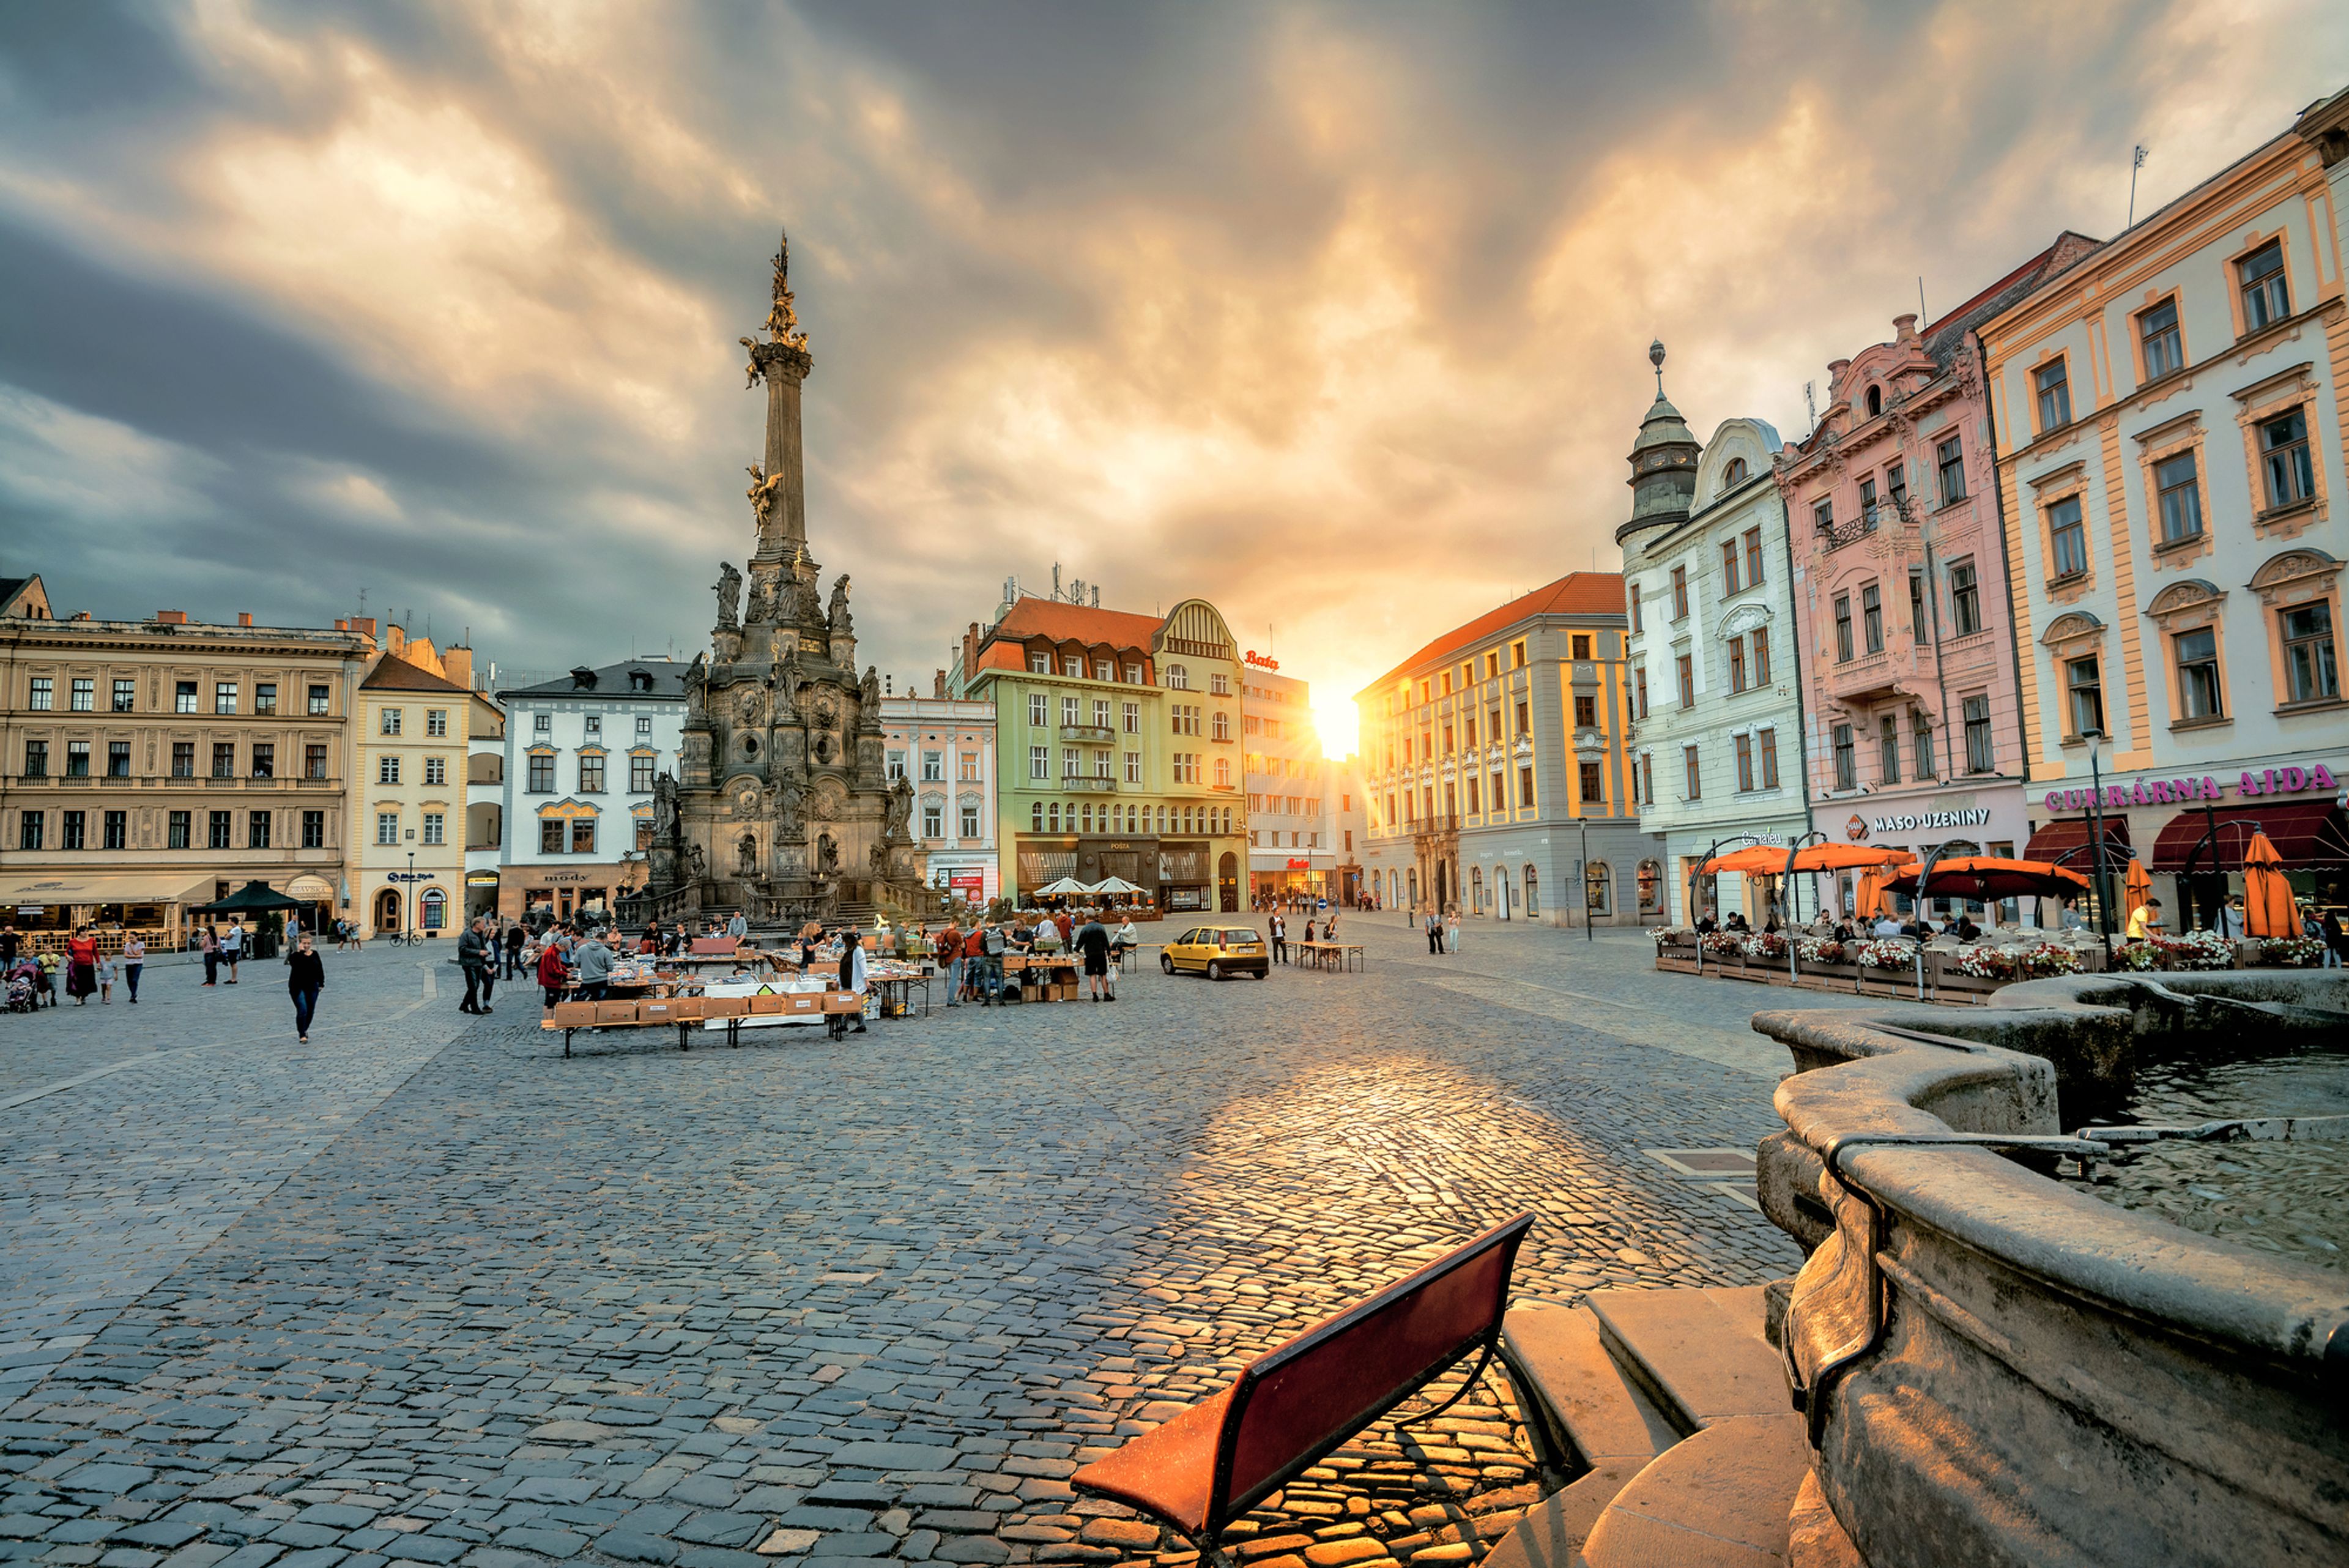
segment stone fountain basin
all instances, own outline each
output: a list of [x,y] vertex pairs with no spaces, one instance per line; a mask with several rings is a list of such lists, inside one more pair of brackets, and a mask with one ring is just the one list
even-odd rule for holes
[[[1775,1103],[1788,1129],[1763,1143],[1758,1189],[1766,1212],[1811,1251],[1779,1324],[1781,1342],[1806,1369],[1863,1334],[1871,1272],[1881,1282],[1885,1328],[1879,1345],[1828,1383],[1816,1470],[1823,1495],[1860,1552],[1877,1568],[1928,1563],[2233,1564],[2349,1559],[2349,1276],[2211,1239],[2102,1200],[2005,1156],[1975,1147],[1857,1147],[1843,1167],[1882,1214],[1875,1271],[1866,1265],[1869,1205],[1824,1181],[1820,1150],[1853,1132],[2055,1134],[2124,1095],[2135,1044],[2161,1032],[2209,1026],[2203,993],[2326,1008],[2349,1007],[2349,979],[2222,972],[2160,977],[2182,1005],[2106,974],[2010,986],[1992,1008],[1760,1012],[1754,1027],[1788,1045],[1800,1070],[1779,1085]],[[1949,1036],[1966,1044],[1931,1044],[1888,1032],[1886,1025]]]

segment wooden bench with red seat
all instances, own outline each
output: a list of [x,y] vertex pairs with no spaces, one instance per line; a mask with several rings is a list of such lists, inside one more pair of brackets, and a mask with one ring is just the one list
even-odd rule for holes
[[1459,1389],[1442,1403],[1399,1424],[1407,1425],[1439,1415],[1475,1386],[1498,1349],[1515,1257],[1535,1218],[1529,1211],[1496,1226],[1445,1256],[1251,1362],[1233,1385],[1074,1473],[1070,1481],[1077,1490],[1126,1504],[1165,1523],[1219,1563],[1216,1539],[1228,1524],[1475,1351],[1479,1359]]

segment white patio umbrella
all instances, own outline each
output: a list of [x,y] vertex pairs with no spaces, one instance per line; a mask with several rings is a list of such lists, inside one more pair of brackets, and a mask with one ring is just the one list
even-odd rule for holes
[[1086,894],[1093,890],[1088,886],[1071,877],[1063,877],[1032,891],[1035,897],[1061,897]]
[[1146,889],[1122,877],[1113,875],[1086,889],[1091,893],[1101,895],[1136,895],[1143,893]]

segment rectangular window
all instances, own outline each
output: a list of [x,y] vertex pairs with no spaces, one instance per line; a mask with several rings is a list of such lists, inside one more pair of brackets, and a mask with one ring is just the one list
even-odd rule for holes
[[1529,732],[1529,712],[1527,701],[1521,700],[1515,704],[1516,734],[1523,735]]
[[432,709],[427,711],[427,736],[435,738],[445,737],[449,732],[447,710]]
[[1512,670],[1526,668],[1527,661],[1527,644],[1522,639],[1513,643],[1510,648],[1511,662]]
[[331,691],[329,686],[321,684],[311,684],[307,691],[308,712],[314,716],[323,716],[330,713],[331,702]]
[[38,851],[44,848],[46,815],[43,812],[27,810],[20,813],[19,848],[27,851]]
[[1900,782],[1900,756],[1898,722],[1894,715],[1888,713],[1879,716],[1879,769],[1881,782],[1888,784]]
[[958,781],[966,783],[978,783],[981,780],[979,753],[973,752],[959,752],[957,755]]
[[[1576,634],[1570,638],[1571,657],[1578,660],[1588,660],[1593,657],[1593,638],[1587,634]],[[1464,671],[1473,669],[1473,667],[1464,667]]]
[[1966,495],[1961,439],[1954,436],[1936,443],[1936,459],[1940,503],[1945,505],[1963,500]]
[[1974,694],[1962,698],[1962,707],[1968,773],[1972,774],[1988,774],[1995,771],[1996,762],[1989,700],[1986,694]]
[[264,810],[255,810],[248,813],[248,825],[247,847],[253,849],[265,849],[271,847],[271,812]]
[[277,685],[274,682],[260,682],[255,685],[254,711],[257,715],[274,715],[277,711]]
[[2058,580],[2083,574],[2087,570],[2088,559],[2081,503],[2077,496],[2068,496],[2053,504],[2047,511],[2051,580]]
[[1097,749],[1092,753],[1093,778],[1107,781],[1112,777],[1112,753],[1108,749]]
[[1949,585],[1952,608],[1953,636],[1961,638],[1971,635],[1982,629],[1980,587],[1976,567],[1971,557],[1953,562],[1949,570]]
[[2073,737],[2104,732],[2104,721],[2099,665],[2095,655],[2070,660],[2065,667],[2065,680]]
[[212,777],[222,779],[233,777],[235,773],[235,749],[233,742],[214,742],[212,747]]
[[[378,758],[378,784],[396,785],[401,783],[401,758],[397,755],[383,755]],[[220,776],[216,756],[215,776]],[[221,749],[216,747],[216,753]]]
[[892,750],[887,754],[885,772],[888,778],[892,783],[905,779],[905,753],[901,750]]
[[585,734],[589,737],[599,737],[602,732],[601,714],[590,714],[584,717],[583,723]]
[[254,742],[251,751],[251,776],[259,779],[274,777],[274,747],[273,742]]
[[379,718],[379,733],[386,736],[397,736],[402,733],[402,723],[403,711],[398,709],[386,709],[381,711]]
[[1476,815],[1481,812],[1478,780],[1473,775],[1469,775],[1465,780],[1467,809],[1471,815]]
[[1030,777],[1033,780],[1044,780],[1050,778],[1050,752],[1046,745],[1031,745],[1030,749]]
[[1634,671],[1634,711],[1638,719],[1644,721],[1649,715],[1648,682],[1644,667]]
[[175,683],[174,711],[182,713],[194,713],[198,711],[198,683],[193,680],[180,680]]
[[1061,705],[1061,722],[1063,728],[1077,728],[1082,722],[1080,716],[1081,707],[1079,698],[1063,696]]
[[73,678],[70,683],[70,711],[79,712],[93,711],[95,707],[94,697],[95,680],[90,678]]
[[579,758],[579,788],[582,794],[605,794],[605,759],[603,755],[588,754]]
[[2295,410],[2281,417],[2260,423],[2259,430],[2267,504],[2271,509],[2292,505],[2312,499],[2314,493],[2313,475],[2304,410]]
[[1815,531],[1823,534],[1832,533],[1835,525],[1832,499],[1816,501],[1813,505]]
[[86,814],[79,810],[67,810],[60,813],[61,823],[60,849],[79,850],[86,847]]
[[214,810],[208,813],[208,847],[214,849],[228,849],[233,847],[233,822],[232,812],[225,810]]
[[1138,784],[1142,783],[1142,756],[1140,753],[1127,752],[1123,753],[1124,782],[1130,784]]
[[1081,680],[1084,677],[1086,667],[1086,659],[1081,655],[1064,655],[1063,665],[1065,673],[1069,678]]
[[1916,775],[1920,780],[1930,780],[1938,775],[1938,761],[1930,718],[1922,709],[1912,711],[1912,749]]
[[322,810],[304,810],[301,815],[301,847],[308,850],[326,847],[326,813]]
[[1746,691],[1747,682],[1744,643],[1742,638],[1730,639],[1727,647],[1729,689],[1733,694]]
[[[54,682],[51,677],[34,677],[29,680],[27,705],[29,711],[45,711],[53,710]],[[188,711],[192,711],[192,683],[184,683],[191,697],[191,705]]]
[[1695,744],[1683,745],[1684,778],[1684,798],[1688,800],[1702,799],[1700,752]]
[[175,810],[169,813],[167,824],[167,848],[187,850],[191,845],[192,813],[186,810]]
[[2178,634],[2173,640],[2182,719],[2189,721],[2220,718],[2223,712],[2215,630],[2206,628]]
[[656,757],[639,754],[631,756],[629,790],[633,794],[651,794],[656,786]]
[[1924,601],[1924,576],[1921,569],[1911,569],[1908,577],[1909,615],[1908,624],[1912,639],[1924,642],[1928,638],[1927,618]]
[[1849,661],[1854,656],[1853,628],[1849,594],[1838,594],[1834,600],[1834,615],[1837,657],[1838,661]]
[[1042,728],[1049,725],[1049,700],[1043,693],[1030,693],[1028,701],[1029,725],[1035,728]]
[[571,853],[593,855],[596,850],[597,822],[593,818],[582,817],[574,819],[571,824],[570,841]]
[[959,836],[966,840],[977,839],[981,836],[979,805],[973,803],[964,803],[959,809]]
[[541,824],[541,852],[544,854],[561,854],[565,852],[566,837],[564,823],[560,818],[543,818]]
[[119,810],[109,810],[102,813],[101,830],[101,847],[109,850],[120,850],[127,847],[127,812]]
[[[1574,700],[1576,726],[1581,729],[1592,729],[1597,727],[1596,695],[1578,694]],[[1470,749],[1474,750],[1473,721],[1471,726],[1468,741]]]
[[2199,500],[2196,453],[2188,450],[2156,462],[2154,472],[2163,544],[2171,544],[2198,537],[2203,533],[2203,517]]
[[1029,661],[1030,672],[1048,676],[1052,673],[1051,657],[1049,653],[1030,651]]
[[172,743],[171,773],[174,778],[191,778],[195,776],[195,743],[189,742],[177,742]]
[[1762,729],[1757,735],[1757,743],[1761,763],[1761,787],[1766,790],[1777,788],[1779,783],[1774,729]]
[[652,719],[648,716],[640,716],[635,721],[634,732],[636,736],[647,737],[651,735],[653,729]]
[[1872,529],[1878,524],[1878,514],[1876,482],[1873,476],[1862,476],[1858,483],[1858,499],[1860,514],[1866,526]]
[[1586,805],[1604,805],[1603,766],[1595,761],[1579,763],[1579,782],[1582,802]]
[[1754,761],[1752,737],[1742,733],[1733,737],[1733,745],[1736,776],[1736,788],[1741,792],[1751,792],[1754,786]]
[[43,778],[48,776],[48,742],[45,740],[28,740],[26,743],[25,759],[21,776],[27,778]]
[[1767,628],[1755,629],[1751,635],[1751,658],[1749,662],[1752,681],[1757,688],[1770,685],[1770,649]]
[[1686,567],[1677,566],[1672,568],[1671,577],[1672,607],[1672,618],[1676,621],[1686,618],[1689,613]]
[[1092,704],[1092,723],[1095,728],[1107,729],[1112,725],[1112,705],[1110,700],[1097,698]]
[[66,763],[66,776],[69,778],[88,778],[90,774],[90,743],[86,741],[70,741],[67,742]]
[[129,778],[131,774],[131,743],[127,741],[109,742],[107,776],[113,778]]
[[445,817],[443,814],[429,812],[422,814],[422,832],[421,842],[427,845],[441,845],[445,843]]
[[1123,731],[1128,733],[1139,733],[1141,729],[1140,717],[1142,705],[1137,701],[1127,701],[1123,704]]
[[2072,412],[2065,358],[2059,358],[2033,372],[2040,431],[2044,433],[2071,423]]
[[2283,609],[2280,614],[2284,649],[2289,700],[2296,702],[2336,700],[2339,695],[2337,663],[2329,602],[2321,601]]
[[1444,754],[1450,756],[1455,752],[1454,726],[1447,722],[1442,726]]
[[1832,743],[1836,788],[1848,790],[1856,788],[1856,748],[1853,725],[1847,723],[1833,726]]
[[1884,471],[1888,494],[1897,507],[1904,505],[1907,499],[1905,478],[1906,466],[1905,460],[1895,463]]
[[1692,706],[1694,695],[1693,685],[1692,655],[1682,654],[1676,657],[1676,671],[1678,686],[1679,708],[1687,709]]
[[112,711],[116,712],[129,712],[135,710],[136,680],[115,679],[112,687]]
[[238,686],[232,682],[215,682],[215,714],[235,714],[238,711]]
[[533,714],[533,734],[549,735],[552,732],[552,715],[544,712]]
[[527,762],[527,792],[537,794],[552,794],[554,789],[554,758],[551,753],[534,753],[529,755]]
[[1535,805],[1535,779],[1534,769],[1528,764],[1518,769],[1519,791],[1519,805],[1529,809]]
[[1867,652],[1872,654],[1882,651],[1884,646],[1883,619],[1880,602],[1880,593],[1878,585],[1871,583],[1863,585],[1861,591],[1862,620],[1864,645]]
[[2183,360],[2177,302],[2173,298],[2140,314],[2137,318],[2146,379],[2150,382],[2182,368]]
[[1744,531],[1743,539],[1745,566],[1744,579],[1748,587],[1763,584],[1764,576],[1762,530],[1758,526]]
[[[1636,583],[1627,584],[1627,601],[1630,613],[1630,630],[1634,636],[1643,632],[1642,603],[1639,587]],[[1488,656],[1488,679],[1497,675],[1496,656]]]
[[2289,290],[2280,240],[2269,243],[2237,263],[2246,329],[2254,333],[2291,315]]
[[1741,590],[1739,549],[1735,540],[1723,540],[1720,545],[1723,561],[1723,586],[1724,595],[1734,595]]

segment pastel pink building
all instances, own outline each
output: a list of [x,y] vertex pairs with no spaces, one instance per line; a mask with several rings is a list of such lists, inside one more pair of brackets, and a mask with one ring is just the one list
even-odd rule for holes
[[1914,314],[1895,317],[1896,337],[1830,364],[1826,402],[1812,432],[1776,459],[1791,544],[1809,801],[1816,827],[1837,839],[1926,851],[2012,855],[2029,836],[2015,656],[1991,429],[1974,327],[2094,250],[2096,242],[2066,232],[2051,247],[1920,333]]

